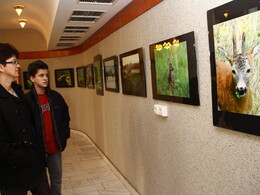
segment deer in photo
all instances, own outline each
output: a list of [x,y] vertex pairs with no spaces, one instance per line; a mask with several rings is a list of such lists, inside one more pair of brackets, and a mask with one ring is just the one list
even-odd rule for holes
[[218,103],[220,110],[225,111],[246,114],[250,112],[252,108],[252,93],[249,84],[250,76],[252,71],[251,67],[254,57],[259,54],[260,48],[260,43],[251,49],[247,53],[245,50],[245,41],[246,39],[245,34],[243,31],[242,38],[241,53],[238,53],[237,47],[237,43],[235,33],[233,33],[233,55],[230,55],[223,47],[218,47],[220,54],[224,56],[229,62],[229,65],[223,62],[216,59],[217,81],[217,89]]
[[173,87],[174,79],[174,71],[173,73],[174,69],[172,62],[171,63],[170,59],[168,59],[168,72],[167,76],[168,80],[168,90],[171,91]]

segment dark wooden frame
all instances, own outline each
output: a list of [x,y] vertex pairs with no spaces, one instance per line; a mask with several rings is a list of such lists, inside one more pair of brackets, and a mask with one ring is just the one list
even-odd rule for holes
[[86,88],[86,66],[80,66],[82,67],[78,67],[76,68],[77,76],[77,81],[78,87],[81,87]]
[[[62,88],[75,87],[74,74],[74,69],[72,68],[69,68],[65,69],[56,69],[55,72],[55,84],[57,88]],[[69,81],[66,80],[69,79]]]
[[[169,101],[186,104],[195,105],[200,105],[198,89],[197,66],[196,62],[195,45],[194,32],[190,32],[185,34],[172,38],[149,45],[150,52],[151,66],[152,80],[153,94],[153,98],[159,100]],[[186,50],[186,55],[184,55],[185,61],[187,61],[186,67],[186,71],[184,73],[186,76],[186,81],[184,86],[186,94],[181,96],[181,95],[177,96],[174,92],[177,91],[177,87],[178,81],[184,78],[176,78],[176,66],[182,66],[175,63],[176,59],[180,58],[177,51],[181,43],[184,50]],[[170,79],[174,81],[170,88],[168,82],[169,72],[164,71],[164,75],[155,68],[160,65],[160,67],[164,66],[164,70],[168,70],[169,62],[170,61],[174,69]],[[156,58],[156,54],[161,57]],[[159,75],[161,82],[159,85]],[[161,92],[159,92],[159,87],[161,87]]]
[[[143,58],[143,48],[139,48],[122,54],[120,54],[120,59],[121,77],[123,94],[139,96],[145,97],[147,96],[146,87],[146,82],[144,65]],[[132,67],[136,67],[131,69],[131,65]],[[138,59],[135,58],[137,57]]]
[[[208,21],[209,37],[210,55],[211,67],[212,95],[213,117],[213,125],[216,126],[233,130],[255,135],[260,135],[260,116],[247,114],[242,114],[233,112],[223,111],[219,108],[218,104],[217,83],[216,59],[218,58],[217,54],[218,52],[215,48],[217,44],[214,39],[214,33],[216,33],[216,28],[218,24],[225,25],[231,29],[233,29],[232,23],[236,20],[239,22],[243,20],[245,23],[245,16],[255,12],[259,12],[260,4],[258,0],[248,0],[246,1],[234,1],[215,8],[207,12]],[[224,13],[228,13],[227,17],[224,16]],[[226,33],[230,33],[234,32],[231,30]],[[253,28],[257,28],[257,26],[252,26]],[[233,39],[229,39],[231,43]],[[220,37],[225,35],[218,34],[220,35]],[[257,37],[258,35],[254,35]]]
[[[103,61],[104,71],[105,84],[105,88],[107,91],[118,92],[119,92],[119,86],[118,65],[118,59],[116,55],[104,59]],[[113,82],[114,87],[109,86],[109,77]]]
[[103,75],[102,60],[102,56],[99,54],[94,57],[94,64],[93,62],[95,79],[96,93],[98,95],[104,95],[103,79]]

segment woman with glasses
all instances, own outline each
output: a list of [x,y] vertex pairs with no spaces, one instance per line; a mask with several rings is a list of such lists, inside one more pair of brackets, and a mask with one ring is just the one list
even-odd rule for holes
[[33,127],[33,122],[30,107],[26,101],[20,85],[15,82],[19,75],[19,69],[20,65],[16,62],[19,54],[17,50],[12,45],[5,43],[0,43],[0,189],[1,195],[26,195],[29,190],[36,186],[41,186],[38,191],[32,194],[43,195],[49,194],[49,187],[46,179],[45,162],[38,145],[38,139]]

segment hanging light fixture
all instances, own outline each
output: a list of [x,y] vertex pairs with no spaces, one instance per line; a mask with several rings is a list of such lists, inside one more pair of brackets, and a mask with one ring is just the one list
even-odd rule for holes
[[24,28],[24,27],[27,22],[27,20],[25,19],[19,19],[18,21],[22,28]]
[[22,5],[15,5],[14,8],[18,15],[20,16],[23,10],[24,6]]
[[229,15],[229,10],[225,10],[224,12],[223,10],[223,15],[226,19]]

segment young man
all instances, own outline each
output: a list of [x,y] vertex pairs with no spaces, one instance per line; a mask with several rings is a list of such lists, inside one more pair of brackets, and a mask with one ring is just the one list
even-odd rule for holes
[[17,60],[19,53],[12,45],[5,43],[0,43],[0,160],[0,195],[24,195],[36,185],[37,185],[38,190],[33,192],[34,195],[49,195],[49,188],[46,175],[44,157],[45,153],[40,153],[40,149],[34,124],[29,102],[27,102],[24,94],[21,88],[21,86],[14,82],[19,77],[19,68],[20,66]]
[[32,102],[35,115],[36,124],[37,124],[44,142],[44,148],[42,148],[46,153],[46,157],[51,184],[51,195],[61,195],[62,171],[62,152],[66,146],[67,140],[70,136],[70,129],[69,124],[70,118],[69,114],[68,107],[62,96],[58,92],[51,90],[48,84],[48,65],[42,61],[38,60],[28,65],[28,72],[31,80],[33,84],[30,92],[26,94],[30,102]]

